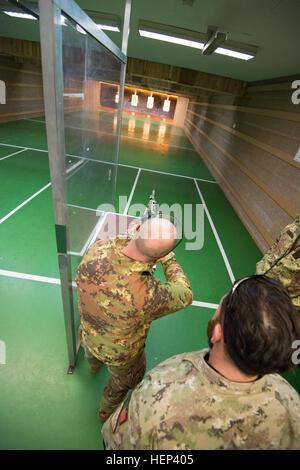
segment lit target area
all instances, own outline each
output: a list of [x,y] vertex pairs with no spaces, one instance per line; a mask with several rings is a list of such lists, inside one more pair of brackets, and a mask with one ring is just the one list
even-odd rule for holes
[[[160,119],[166,121],[172,122],[174,119],[175,112],[178,96],[162,93],[161,92],[125,86],[124,91],[123,113],[132,113],[146,117]],[[104,82],[99,82],[100,88],[99,92],[100,96],[99,105],[99,109],[112,110],[117,110],[120,102],[120,91],[118,85],[111,84]]]

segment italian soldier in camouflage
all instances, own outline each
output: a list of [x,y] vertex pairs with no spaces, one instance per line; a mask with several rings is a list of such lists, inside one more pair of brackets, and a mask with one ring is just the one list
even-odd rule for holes
[[[78,268],[76,279],[78,290],[78,304],[81,317],[80,338],[85,350],[85,357],[89,361],[92,372],[96,372],[102,364],[107,364],[110,375],[108,384],[103,393],[98,416],[101,421],[105,421],[111,413],[115,410],[129,390],[142,380],[146,368],[144,351],[145,343],[151,322],[156,319],[186,307],[191,303],[193,297],[189,282],[171,250],[174,246],[174,234],[170,233],[167,238],[158,236],[154,239],[148,238],[150,227],[157,227],[161,236],[161,229],[171,225],[168,221],[152,219],[142,225],[136,238],[130,238],[128,234],[107,240],[98,240],[89,247]],[[166,282],[161,282],[153,276],[153,267],[158,261],[162,262]]]
[[[290,339],[300,334],[299,315],[279,282],[260,276],[254,276],[241,281],[221,301],[219,308],[210,322],[207,331],[210,349],[178,355],[164,361],[148,373],[143,381],[126,398],[101,429],[106,450],[156,450],[273,449],[300,449],[300,396],[276,371],[292,365]],[[278,324],[276,318],[270,297],[275,301],[281,317]],[[285,317],[291,322],[290,331],[286,326]],[[269,329],[273,327],[278,329],[272,337]],[[252,326],[253,334],[249,328],[254,320],[256,327]],[[278,340],[283,348],[278,353]],[[251,298],[254,304],[245,306]],[[263,311],[258,307],[263,304]],[[259,335],[256,328],[261,330]]]
[[293,222],[284,228],[278,239],[264,256],[261,261],[257,263],[256,270],[256,274],[265,274],[273,278],[279,279],[287,289],[294,304],[300,312],[300,215],[297,215]]

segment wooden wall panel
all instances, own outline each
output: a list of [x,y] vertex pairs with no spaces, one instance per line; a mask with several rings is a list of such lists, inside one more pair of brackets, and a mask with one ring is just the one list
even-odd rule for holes
[[209,169],[215,176],[215,178],[220,187],[223,191],[225,196],[233,207],[251,236],[258,246],[261,251],[265,252],[265,247],[271,244],[273,240],[257,218],[256,218],[247,205],[241,198],[230,182],[225,179],[221,172],[213,162],[212,160],[204,150],[199,143],[199,140],[196,135],[192,133],[188,124],[184,130],[189,139],[201,156]]
[[[220,124],[230,127],[235,134],[247,139],[248,137],[257,140],[258,149],[261,149],[262,142],[267,147],[273,148],[272,152],[285,160],[290,162],[293,166],[300,168],[300,164],[293,160],[300,146],[300,122],[289,121],[280,119],[271,118],[267,119],[263,116],[243,112],[243,113],[230,110],[224,110],[224,108],[209,108],[204,105],[192,105],[190,110]],[[253,144],[253,151],[255,151],[256,146]]]
[[31,62],[40,63],[41,52],[40,51],[40,44],[41,43],[27,40],[16,39],[12,38],[0,37],[0,55],[4,55],[18,58],[20,62],[24,60],[30,60]]
[[[4,80],[6,87],[6,104],[0,104],[0,123],[23,119],[27,119],[44,115],[43,87],[42,80],[41,64],[38,62],[33,65],[31,61],[24,59],[19,63],[19,58],[12,58],[4,57],[0,55],[0,80]],[[83,105],[83,100],[79,98],[64,97],[65,113],[80,111]],[[70,79],[65,86],[65,93],[82,93],[83,81],[75,79]]]
[[12,58],[0,56],[0,79],[4,81],[6,86],[6,104],[0,104],[0,122],[4,122],[40,116],[44,114],[43,92],[41,68],[40,64],[33,64],[29,61],[23,60],[21,63]]
[[185,130],[192,143],[203,157],[231,203],[262,251],[266,250],[282,229],[300,210],[300,164],[293,159],[300,146],[300,105],[292,104],[291,97],[290,81],[281,82],[249,87],[249,91],[242,97],[234,97],[223,94],[212,94],[205,99],[191,98],[185,122]]
[[129,58],[127,64],[126,83],[139,84],[144,88],[147,84],[151,87],[154,79],[156,86],[162,89],[169,88],[169,93],[174,92],[180,93],[184,95],[188,94],[190,96],[199,94],[203,90],[209,90],[214,92],[225,93],[232,95],[236,95],[240,96],[244,94],[246,87],[246,82],[239,80],[226,77],[173,66],[134,58]]
[[[275,159],[270,153],[263,151],[258,152],[254,146],[248,143],[234,137],[220,129],[208,123],[205,125],[205,132],[226,154],[228,162],[230,162],[241,169],[246,174],[274,200],[293,218],[296,214],[296,208],[300,200],[300,192],[299,175],[295,172],[291,172],[289,166],[283,161],[279,159]],[[287,194],[287,179],[289,182],[289,190]]]
[[[286,151],[290,145],[281,149],[276,146],[269,144],[265,136],[260,140],[256,134],[252,136],[244,132],[237,128],[236,119],[235,115],[231,121],[229,126],[223,123],[223,116],[219,119],[217,118],[213,119],[210,115],[209,110],[205,110],[207,111],[200,113],[196,113],[190,110],[189,112],[198,122],[202,120],[222,129],[228,133],[238,138],[243,141],[250,143],[255,147],[268,152],[278,158],[286,162],[295,167],[300,168],[300,163],[294,160],[295,153],[298,147],[296,147],[297,143],[293,138],[291,142],[292,150],[290,151]],[[234,123],[236,127],[232,127]]]

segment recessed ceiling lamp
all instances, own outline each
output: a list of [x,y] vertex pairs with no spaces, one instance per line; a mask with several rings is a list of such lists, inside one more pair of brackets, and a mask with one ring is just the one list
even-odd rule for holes
[[119,16],[112,14],[88,10],[84,10],[88,15],[95,23],[98,29],[111,31],[120,32],[121,24],[121,20]]
[[239,59],[246,60],[253,59],[256,55],[258,50],[257,46],[241,43],[235,41],[227,40],[228,33],[218,31],[217,27],[209,27],[207,33],[203,33],[157,23],[140,20],[139,27],[139,34],[143,37],[159,40],[198,49],[203,51],[203,55],[211,55],[215,53],[224,55]]
[[25,19],[31,19],[36,20],[37,18],[32,15],[28,14],[29,13],[24,13],[12,11],[3,11],[3,13],[12,17],[20,18]]
[[159,33],[152,32],[139,29],[139,34],[144,37],[155,39],[185,46],[199,49],[203,49],[204,45],[205,44],[199,42],[181,38],[167,35]]
[[131,106],[135,106],[135,108],[138,104],[138,95],[136,94],[136,90],[135,92],[132,96],[131,101]]
[[154,96],[153,98],[152,94],[151,92],[151,96],[148,97],[147,102],[147,107],[148,109],[152,109],[154,104]]
[[171,102],[168,97],[166,98],[168,99],[164,100],[163,111],[165,112],[169,112],[170,108],[170,104]]
[[111,31],[120,32],[120,30],[118,26],[108,25],[100,24],[98,24],[96,25],[98,29],[106,30]]
[[254,55],[244,53],[220,47],[218,47],[214,52],[218,54],[224,55],[239,59],[243,60],[247,60],[251,59],[255,57]]

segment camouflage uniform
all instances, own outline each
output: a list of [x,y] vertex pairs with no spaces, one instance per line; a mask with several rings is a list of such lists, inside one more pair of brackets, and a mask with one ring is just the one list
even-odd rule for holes
[[300,449],[300,398],[296,391],[278,374],[269,374],[253,382],[245,383],[232,382],[222,376],[206,362],[209,349],[181,354],[168,359],[149,372],[145,378],[103,426],[102,431],[106,450],[179,450],[250,449]]
[[[293,223],[285,227],[281,233],[279,238],[256,266],[256,274],[265,274],[270,277],[280,280],[287,289],[290,295],[292,302],[300,310],[300,246],[294,246],[297,245],[296,240],[300,241],[300,214],[294,219]],[[268,272],[267,271],[275,264],[278,259],[286,253],[288,253],[291,248],[293,248],[288,255],[284,257]]]
[[90,246],[78,267],[76,279],[78,290],[78,302],[81,319],[80,333],[81,341],[86,351],[102,364],[108,365],[110,374],[109,384],[104,391],[100,409],[110,414],[125,396],[128,390],[136,385],[143,377],[145,370],[145,357],[143,352],[147,335],[151,322],[155,319],[184,308],[192,302],[192,293],[189,282],[181,268],[176,261],[174,253],[167,255],[162,263],[167,282],[162,283],[152,275],[153,269],[153,263],[144,263],[136,261],[122,253],[122,249],[131,241],[128,235],[124,235],[108,240],[99,240]]

